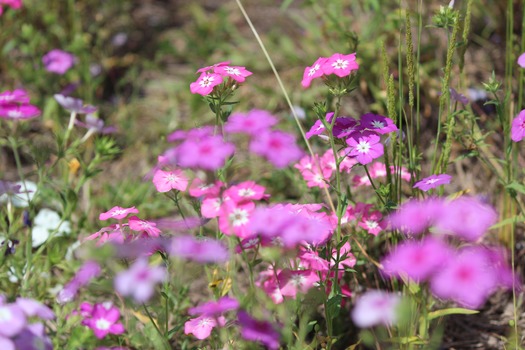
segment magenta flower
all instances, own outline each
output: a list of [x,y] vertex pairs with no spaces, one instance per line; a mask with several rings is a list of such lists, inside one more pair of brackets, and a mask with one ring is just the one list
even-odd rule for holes
[[211,335],[211,331],[218,326],[225,326],[226,320],[221,316],[217,318],[214,318],[206,316],[201,316],[196,318],[188,320],[184,326],[184,334],[193,334],[197,339],[202,340],[207,338]]
[[418,283],[426,280],[441,269],[445,265],[449,262],[453,255],[451,248],[443,242],[434,238],[427,238],[420,242],[409,241],[399,244],[382,262],[384,273],[389,276],[394,276],[402,278],[409,278]]
[[123,271],[117,274],[114,281],[116,291],[124,296],[132,296],[137,303],[143,303],[148,301],[151,297],[153,295],[156,284],[165,281],[167,277],[167,274],[165,268],[160,266],[150,267],[146,258],[141,258],[134,263],[127,271]]
[[87,310],[90,308],[85,308],[84,315],[85,315],[82,324],[92,329],[97,338],[101,339],[110,334],[118,335],[125,332],[124,326],[121,323],[117,323],[120,317],[120,311],[109,303],[110,304],[105,303],[101,304],[97,304],[93,305],[92,310]]
[[520,67],[525,68],[525,53],[522,53],[518,58],[517,62]]
[[117,206],[114,207],[108,211],[100,214],[99,216],[99,220],[103,220],[102,221],[110,219],[110,218],[119,220],[123,219],[129,215],[130,214],[136,214],[140,212],[134,207],[135,206],[128,208],[124,208]]
[[22,120],[31,119],[39,116],[41,112],[38,108],[32,105],[27,104],[23,105],[9,104],[0,105],[0,118],[5,118],[15,120]]
[[341,78],[350,75],[354,71],[358,70],[359,66],[356,60],[356,53],[346,55],[335,53],[330,57],[326,60],[322,66],[323,73],[326,75],[334,74]]
[[298,160],[302,157],[303,152],[296,143],[295,137],[291,134],[280,131],[268,131],[260,134],[250,142],[250,151],[256,154],[264,157],[277,168],[284,168],[289,165],[289,164]]
[[401,299],[398,295],[378,290],[373,290],[365,293],[358,299],[352,312],[352,320],[359,328],[365,328],[380,325],[385,325],[390,326],[396,323],[398,318],[397,312]]
[[188,179],[181,170],[177,169],[173,169],[169,171],[164,171],[159,169],[155,173],[152,181],[156,188],[158,192],[162,193],[171,191],[172,189],[180,191],[185,191],[187,187],[188,183]]
[[423,201],[411,200],[405,203],[394,213],[390,215],[389,220],[392,228],[397,229],[405,233],[414,235],[419,234],[431,226],[433,226],[441,216],[446,204],[441,198],[431,198]]
[[66,73],[75,63],[76,59],[74,55],[68,52],[57,49],[53,49],[42,57],[42,61],[47,71],[50,72],[62,75]]
[[391,132],[399,130],[391,119],[381,115],[376,115],[371,113],[367,113],[361,117],[360,125],[362,128],[377,132],[377,133],[382,134],[390,133]]
[[349,156],[355,157],[359,163],[364,165],[370,163],[374,159],[381,157],[383,155],[384,151],[383,145],[380,142],[380,137],[374,134],[362,133],[362,134],[353,136],[347,139],[346,141],[350,148]]
[[418,188],[423,191],[427,191],[431,189],[435,188],[441,185],[450,183],[452,177],[450,175],[446,174],[439,174],[437,175],[432,175],[421,180],[417,182],[416,183],[413,187],[414,188]]
[[234,202],[238,203],[255,200],[262,200],[265,196],[265,187],[257,184],[253,181],[245,181],[233,186],[232,186],[225,191],[225,196],[231,198]]
[[277,124],[277,118],[267,111],[254,109],[246,113],[234,113],[228,117],[228,119],[224,126],[225,133],[244,133],[252,136],[256,136],[260,133],[269,130],[273,125]]
[[258,342],[264,345],[271,350],[276,350],[280,348],[279,340],[280,336],[271,323],[264,321],[260,321],[253,318],[247,313],[242,310],[238,312],[238,318],[241,328],[241,336],[246,340]]
[[197,139],[190,138],[181,143],[176,149],[176,162],[180,167],[187,168],[194,168],[208,170],[217,170],[224,166],[226,159],[232,156],[235,151],[235,146],[231,143],[224,141],[222,137],[217,135],[218,136],[210,136]]
[[323,57],[319,57],[314,63],[311,67],[306,67],[306,68],[303,74],[303,78],[301,83],[303,87],[307,88],[311,85],[311,81],[316,78],[323,76],[324,74],[322,67],[326,63],[327,59]]
[[[17,9],[21,8],[22,4],[22,0],[0,0],[0,17],[3,13],[3,9],[2,5],[5,5],[12,8],[13,9]],[[2,348],[3,350],[3,347]]]
[[72,301],[78,292],[80,288],[89,284],[92,279],[98,277],[101,273],[101,269],[100,265],[96,262],[91,260],[84,263],[79,269],[73,278],[64,287],[57,295],[57,302],[61,304],[66,303]]
[[223,313],[228,311],[235,310],[239,307],[239,303],[236,299],[225,296],[216,301],[211,301],[189,309],[188,313],[193,316],[198,315],[202,316],[215,317],[219,316]]
[[522,110],[514,119],[512,123],[511,132],[511,138],[514,142],[518,142],[522,140],[525,136],[525,110]]
[[28,93],[25,90],[21,89],[17,89],[12,91],[5,91],[1,93],[0,94],[0,105],[21,104],[28,104],[30,100]]
[[94,113],[97,109],[96,107],[89,105],[84,105],[84,102],[80,99],[78,99],[60,94],[55,94],[54,97],[57,102],[65,109],[71,112],[81,114],[85,114]]
[[161,231],[156,227],[156,223],[149,221],[140,219],[135,216],[133,216],[129,218],[128,224],[130,229],[134,231],[141,232],[145,232],[145,234],[149,237],[157,237],[160,235]]
[[224,78],[219,74],[213,73],[202,73],[198,79],[194,82],[190,84],[190,89],[191,93],[195,94],[199,94],[204,96],[208,95],[213,91],[214,87],[222,83]]
[[218,74],[225,78],[230,78],[240,83],[244,82],[247,77],[253,74],[253,73],[249,71],[244,67],[238,66],[221,65],[213,67],[214,73]]

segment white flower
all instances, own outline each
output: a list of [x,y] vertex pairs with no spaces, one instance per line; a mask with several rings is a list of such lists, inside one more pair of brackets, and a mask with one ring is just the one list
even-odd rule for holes
[[37,215],[34,219],[33,223],[32,236],[32,245],[34,248],[39,246],[46,242],[52,232],[56,232],[55,236],[60,236],[64,234],[69,234],[71,231],[71,227],[68,221],[61,222],[61,219],[58,213],[50,209],[44,208]]
[[16,186],[20,186],[20,193],[14,194],[5,193],[0,196],[0,203],[6,203],[10,197],[12,205],[16,207],[24,208],[29,206],[28,202],[33,199],[37,190],[37,184],[33,182],[25,180],[25,186],[23,181],[19,181],[11,185]]

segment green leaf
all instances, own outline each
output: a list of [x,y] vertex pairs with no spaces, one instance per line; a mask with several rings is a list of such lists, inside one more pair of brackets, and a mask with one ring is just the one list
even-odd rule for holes
[[511,224],[516,224],[514,223],[525,221],[525,217],[524,217],[520,215],[516,215],[509,218],[505,219],[494,225],[489,228],[491,229],[495,229]]
[[431,312],[428,315],[428,320],[430,320],[448,315],[457,314],[463,314],[467,315],[480,313],[479,312],[478,310],[474,310],[462,308],[447,308],[449,309],[444,309]]
[[327,317],[332,319],[338,316],[341,308],[342,295],[338,294],[328,299],[328,300],[326,304],[326,315]]
[[514,190],[523,194],[525,194],[525,185],[519,183],[515,181],[514,181],[509,184],[505,185],[506,189],[509,189]]

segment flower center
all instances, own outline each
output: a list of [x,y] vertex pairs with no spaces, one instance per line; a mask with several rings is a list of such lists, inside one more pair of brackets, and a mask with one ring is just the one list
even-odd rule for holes
[[0,308],[0,323],[7,322],[8,322],[12,319],[12,315],[10,311],[7,308],[3,307],[4,308]]
[[214,79],[214,77],[212,77],[206,76],[208,77],[204,77],[199,84],[202,87],[208,87],[213,83]]
[[375,121],[372,122],[372,126],[375,128],[381,129],[385,126],[383,122],[375,120]]
[[233,226],[242,226],[248,223],[248,213],[246,210],[240,209],[234,209],[234,210],[230,215],[229,217],[231,222]]
[[255,191],[249,188],[243,188],[238,191],[238,195],[242,197],[250,197],[254,195],[255,195]]
[[321,65],[317,64],[311,68],[310,69],[308,75],[311,76],[315,74],[320,68],[320,66]]
[[102,330],[107,330],[109,329],[111,324],[110,322],[103,318],[96,320],[96,328]]
[[369,143],[369,142],[363,140],[359,142],[359,143],[356,147],[357,151],[360,153],[368,153],[371,147]]
[[338,59],[331,65],[336,69],[346,69],[346,68],[348,65],[348,61],[340,59]]

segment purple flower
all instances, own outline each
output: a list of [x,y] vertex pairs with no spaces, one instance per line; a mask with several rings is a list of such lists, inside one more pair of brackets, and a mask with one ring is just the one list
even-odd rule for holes
[[15,304],[5,304],[0,306],[0,337],[4,337],[9,338],[14,336],[20,333],[25,327],[27,323],[26,317],[24,312],[21,307]]
[[117,131],[116,127],[112,126],[105,127],[105,124],[103,120],[98,118],[95,115],[91,114],[87,114],[86,116],[85,123],[82,122],[77,120],[76,119],[75,124],[97,133],[106,134],[113,133]]
[[249,147],[251,152],[264,157],[276,167],[279,168],[283,168],[289,165],[289,164],[298,160],[303,156],[303,151],[296,145],[295,137],[291,134],[280,131],[266,131],[259,134],[257,138],[253,138]]
[[116,291],[125,296],[131,295],[137,303],[144,303],[150,299],[154,292],[155,285],[166,280],[167,276],[165,268],[159,266],[155,267],[150,267],[146,258],[141,258],[134,263],[127,271],[120,272],[116,277],[114,281]]
[[525,53],[522,53],[518,58],[517,62],[520,67],[525,68]]
[[381,115],[376,115],[371,113],[367,113],[361,117],[361,128],[371,130],[376,132],[380,134],[384,134],[399,130],[397,127],[391,119]]
[[511,138],[514,142],[518,142],[522,140],[525,136],[525,110],[522,110],[514,119],[512,123],[511,132]]
[[243,113],[235,113],[230,116],[224,127],[225,132],[230,133],[244,133],[253,136],[257,136],[261,132],[265,131],[277,123],[277,118],[267,111],[254,109],[245,114]]
[[53,346],[51,340],[45,334],[44,325],[41,323],[34,323],[27,326],[14,340],[17,349],[32,350],[52,350]]
[[440,216],[445,207],[445,203],[442,199],[436,198],[430,198],[423,201],[411,200],[403,204],[396,212],[389,216],[389,221],[392,227],[405,233],[414,235],[421,233],[429,227],[433,225]]
[[169,248],[169,253],[177,257],[196,261],[202,263],[222,263],[229,260],[229,251],[223,246],[221,242],[212,239],[200,240],[188,235],[174,237]]
[[241,328],[241,336],[246,340],[258,342],[264,345],[271,350],[276,350],[280,348],[279,340],[280,336],[271,323],[265,321],[261,321],[254,319],[246,312],[242,310],[238,312],[238,318]]
[[239,307],[239,303],[236,299],[225,296],[216,301],[211,301],[190,309],[188,311],[189,314],[193,316],[198,315],[211,317],[215,317],[227,311],[235,310]]
[[451,98],[454,100],[459,102],[463,104],[463,105],[467,105],[469,102],[468,98],[462,94],[457,92],[454,88],[449,88]]
[[398,295],[378,290],[373,290],[365,293],[358,299],[352,313],[352,319],[357,326],[361,328],[365,328],[383,324],[384,325],[390,326],[397,321],[397,310],[401,300]]
[[74,64],[76,60],[75,56],[73,54],[57,49],[52,50],[42,57],[42,61],[47,71],[50,72],[62,75],[68,71]]
[[446,174],[440,174],[436,175],[432,175],[421,180],[416,183],[413,187],[414,188],[418,188],[423,191],[427,191],[431,189],[435,188],[441,185],[450,183],[452,177],[450,175]]
[[42,319],[46,320],[50,320],[55,318],[55,314],[51,309],[39,302],[35,300],[27,298],[17,298],[16,305],[20,307],[23,310],[27,317],[34,317],[36,316]]
[[97,109],[96,107],[89,105],[84,105],[82,100],[66,96],[59,94],[55,94],[54,97],[57,102],[64,108],[69,111],[80,114],[85,114],[94,113]]
[[380,137],[377,135],[365,132],[358,135],[352,136],[347,139],[346,142],[350,147],[349,156],[355,157],[359,163],[364,165],[370,163],[374,159],[378,158],[383,155],[384,151],[383,145],[380,142]]
[[86,261],[79,269],[71,281],[66,284],[62,290],[58,293],[57,298],[57,302],[61,304],[69,302],[73,300],[77,293],[80,288],[87,285],[94,278],[98,277],[101,272],[101,267],[97,262],[93,261]]
[[452,255],[452,252],[449,246],[441,241],[433,238],[427,238],[420,242],[409,241],[400,244],[381,262],[384,268],[383,272],[389,276],[394,276],[404,278],[408,277],[418,283],[424,281],[439,270],[444,265],[448,262]]

